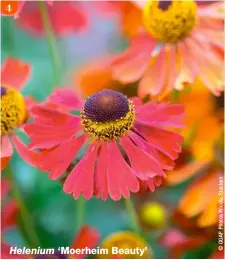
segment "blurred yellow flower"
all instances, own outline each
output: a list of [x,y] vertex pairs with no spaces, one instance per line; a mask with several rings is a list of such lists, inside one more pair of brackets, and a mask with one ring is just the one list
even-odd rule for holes
[[141,206],[140,211],[140,218],[142,222],[150,227],[155,228],[160,228],[164,226],[166,222],[166,211],[164,207],[160,203],[154,202],[148,202]]
[[108,249],[108,254],[103,255],[99,255],[98,258],[105,259],[121,258],[124,259],[148,259],[152,258],[152,251],[148,244],[140,237],[137,235],[131,232],[125,231],[120,231],[122,232],[117,232],[110,235],[102,242],[101,248],[106,249]]

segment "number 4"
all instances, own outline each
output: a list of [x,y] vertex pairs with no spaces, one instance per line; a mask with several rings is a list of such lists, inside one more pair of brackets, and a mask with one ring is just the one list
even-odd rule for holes
[[12,11],[11,4],[8,4],[6,10],[10,13]]

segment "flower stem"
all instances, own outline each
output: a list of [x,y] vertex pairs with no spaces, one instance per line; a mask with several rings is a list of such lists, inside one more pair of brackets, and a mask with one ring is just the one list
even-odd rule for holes
[[132,230],[139,235],[141,234],[141,229],[139,224],[138,217],[136,213],[136,211],[134,207],[133,203],[131,199],[124,199],[124,203],[129,216],[131,221],[130,220]]
[[77,205],[76,210],[77,215],[75,216],[77,216],[76,221],[77,219],[76,223],[77,221],[76,225],[77,223],[77,230],[79,230],[84,222],[85,214],[85,200],[81,195],[77,201]]
[[57,46],[55,37],[53,32],[51,23],[45,1],[38,1],[38,3],[41,15],[46,36],[48,43],[50,53],[52,61],[54,72],[55,80],[55,84],[59,86],[60,84],[61,86],[61,76],[60,78],[61,72],[61,63],[60,58],[58,54]]
[[37,235],[33,226],[32,219],[29,214],[29,212],[25,204],[15,181],[14,176],[10,167],[9,164],[8,165],[5,169],[7,177],[8,177],[11,182],[12,186],[12,190],[14,198],[15,198],[18,205],[25,230],[26,230],[27,236],[29,236],[30,242],[32,247],[36,248],[41,245]]

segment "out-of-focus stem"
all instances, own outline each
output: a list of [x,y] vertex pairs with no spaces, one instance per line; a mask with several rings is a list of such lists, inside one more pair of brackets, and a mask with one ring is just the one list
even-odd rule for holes
[[131,199],[124,199],[124,203],[128,214],[130,217],[131,222],[130,220],[132,230],[136,233],[136,234],[141,235],[141,229],[139,224],[138,217],[136,213],[136,211],[134,207],[133,203]]
[[40,11],[42,17],[43,25],[48,43],[50,53],[54,70],[55,83],[57,86],[61,85],[61,63],[60,58],[58,54],[57,46],[55,37],[53,32],[51,23],[47,9],[46,2],[44,1],[38,1],[38,3]]
[[32,247],[36,248],[39,246],[41,246],[39,239],[36,233],[32,222],[32,218],[30,216],[28,209],[27,209],[19,190],[15,181],[14,176],[10,167],[8,163],[8,166],[5,168],[6,174],[12,185],[12,189],[13,195],[16,201],[20,211],[22,221],[27,234],[28,237],[29,235],[30,242]]
[[77,230],[79,230],[84,222],[85,214],[85,200],[81,195],[77,201],[76,214],[76,222]]

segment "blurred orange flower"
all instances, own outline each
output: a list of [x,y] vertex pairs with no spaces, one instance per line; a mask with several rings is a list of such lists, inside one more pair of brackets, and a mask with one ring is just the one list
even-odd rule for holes
[[217,140],[222,132],[223,127],[222,114],[222,109],[218,109],[216,102],[216,100],[212,95],[209,90],[204,87],[204,84],[197,80],[192,86],[188,86],[189,90],[187,89],[180,93],[179,102],[185,106],[185,110],[187,114],[185,121],[186,128],[182,129],[182,134],[185,138],[185,142],[187,146],[190,146],[192,153],[194,157],[197,161],[208,161],[213,159],[214,155],[214,145]]
[[103,59],[105,60],[95,61],[90,63],[81,68],[77,71],[71,73],[70,80],[70,85],[84,98],[88,97],[95,93],[104,89],[108,89],[118,91],[123,93],[129,96],[135,96],[135,84],[123,84],[113,79],[112,70],[108,65],[107,58]]
[[189,186],[186,192],[181,199],[179,203],[179,211],[189,218],[197,217],[197,225],[201,227],[208,227],[216,224],[218,219],[218,189],[219,177],[223,175],[222,156],[221,138],[223,134],[223,120],[221,108],[218,105],[215,98],[211,95],[210,91],[206,89],[200,81],[196,81],[190,90],[182,92],[179,97],[180,103],[184,105],[187,113],[186,122],[186,128],[182,130],[182,134],[185,138],[185,147],[189,152],[189,154],[183,153],[178,161],[174,170],[168,173],[167,182],[170,185],[175,185],[189,179],[194,176],[195,178],[194,182]]

